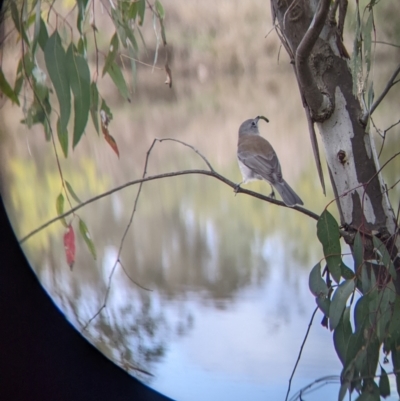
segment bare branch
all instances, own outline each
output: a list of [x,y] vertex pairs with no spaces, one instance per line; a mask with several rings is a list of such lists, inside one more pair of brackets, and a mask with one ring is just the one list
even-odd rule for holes
[[394,44],[389,42],[381,41],[372,41],[372,43],[381,44],[390,46],[398,48],[400,48],[400,45]]
[[[215,171],[193,169],[191,170],[185,170],[155,175],[144,178],[131,181],[98,195],[83,202],[64,213],[48,221],[39,227],[23,237],[19,241],[20,245],[26,241],[31,237],[41,231],[45,228],[61,219],[66,217],[87,205],[121,190],[128,187],[145,182],[171,177],[193,174],[202,175],[206,175],[217,179],[234,189],[237,187],[237,184],[229,180]],[[259,199],[279,206],[288,207],[283,202],[266,196],[256,192],[239,187],[236,193],[243,193]],[[316,220],[319,220],[319,215],[309,210],[299,206],[289,207]]]
[[400,63],[388,81],[385,88],[384,89],[381,94],[375,102],[371,107],[370,110],[365,112],[365,113],[360,120],[362,124],[366,125],[369,117],[372,115],[375,110],[379,105],[384,98],[392,87],[396,84],[395,80],[397,76],[400,72]]
[[294,376],[296,370],[302,354],[303,349],[307,340],[312,324],[317,311],[318,311],[318,307],[316,307],[311,317],[305,336],[301,345],[297,359],[291,375],[289,381],[287,393],[285,399],[285,401],[287,401],[289,396],[291,385],[292,380]]

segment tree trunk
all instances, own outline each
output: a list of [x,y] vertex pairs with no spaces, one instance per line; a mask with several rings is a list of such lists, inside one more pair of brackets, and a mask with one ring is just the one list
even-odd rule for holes
[[[397,256],[400,243],[396,233],[397,225],[380,172],[374,142],[362,118],[365,113],[358,98],[353,93],[353,79],[349,66],[349,56],[342,42],[342,32],[347,4],[342,0],[333,3],[329,0],[271,0],[272,13],[280,38],[292,61],[310,126],[317,125],[324,145],[331,183],[334,191],[343,229],[342,234],[348,244],[352,247],[356,231],[361,233],[364,246],[364,261],[377,258],[373,251],[372,236],[376,235],[386,246],[398,270],[400,264]],[[395,280],[396,293],[400,294],[400,277]],[[312,134],[313,147],[317,146]],[[338,12],[338,23],[336,23],[336,12]]]

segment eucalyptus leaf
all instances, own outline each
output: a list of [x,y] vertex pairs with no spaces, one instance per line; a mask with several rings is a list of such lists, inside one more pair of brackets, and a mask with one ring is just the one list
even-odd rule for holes
[[96,250],[93,242],[89,233],[88,229],[86,225],[82,219],[79,219],[79,230],[90,252],[95,260],[96,260],[97,256]]
[[[68,135],[67,131],[67,127],[70,116],[71,108],[71,94],[66,61],[66,54],[61,42],[61,38],[56,30],[50,37],[47,42],[44,52],[46,67],[56,93],[59,102],[60,110],[60,116],[57,129],[60,137],[60,132],[63,135]],[[65,140],[64,144],[63,151],[65,148]],[[65,156],[67,154],[64,150]]]
[[346,280],[339,285],[336,289],[333,295],[330,307],[329,315],[330,321],[330,329],[333,330],[337,327],[343,312],[346,306],[347,301],[349,297],[355,288],[355,280]]
[[317,236],[323,247],[324,254],[328,265],[328,268],[334,280],[339,283],[341,275],[341,266],[342,262],[339,229],[339,227],[334,217],[330,214],[328,210],[325,210],[321,215],[317,223]]
[[74,123],[73,148],[77,145],[85,129],[88,120],[90,105],[90,71],[87,63],[84,57],[80,54],[75,52],[73,44],[71,43],[66,53],[67,67],[69,80],[74,97]]

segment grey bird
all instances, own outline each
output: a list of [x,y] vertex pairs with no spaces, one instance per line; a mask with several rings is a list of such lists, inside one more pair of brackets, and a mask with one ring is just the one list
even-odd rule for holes
[[[271,144],[264,138],[260,135],[258,127],[258,122],[260,118],[268,121],[265,117],[259,116],[254,119],[249,119],[243,122],[239,128],[239,132],[237,156],[240,170],[244,180],[236,186],[237,190],[241,184],[256,180],[265,180],[279,193],[284,203],[288,206],[292,207],[296,205],[303,205],[302,200],[286,182],[283,178],[280,164],[277,156]],[[274,197],[274,190],[270,196]]]

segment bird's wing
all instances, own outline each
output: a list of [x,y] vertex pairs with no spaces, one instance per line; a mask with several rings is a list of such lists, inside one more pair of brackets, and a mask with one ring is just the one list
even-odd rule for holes
[[256,174],[271,183],[282,181],[282,175],[280,163],[274,150],[267,140],[260,136],[251,136],[251,141],[242,141],[241,146],[238,147],[238,158],[242,163]]

